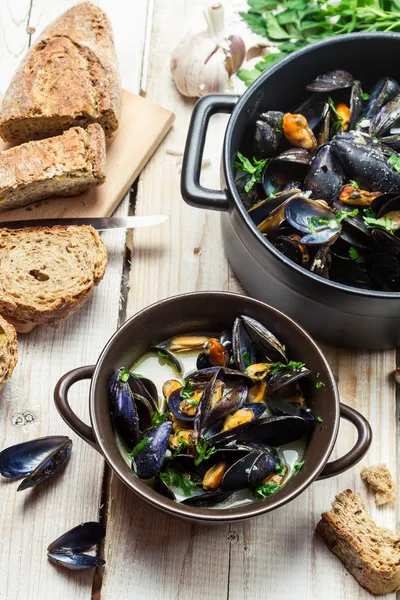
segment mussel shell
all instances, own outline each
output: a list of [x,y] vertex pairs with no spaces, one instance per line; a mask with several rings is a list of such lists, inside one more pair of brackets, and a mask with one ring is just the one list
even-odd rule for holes
[[199,403],[196,414],[194,420],[194,431],[198,436],[202,436],[205,430],[206,425],[208,417],[209,417],[211,400],[214,392],[217,380],[224,381],[224,372],[222,368],[217,368],[212,379],[208,383],[205,388]]
[[395,192],[388,192],[376,197],[371,204],[371,208],[374,213],[376,213],[378,218],[379,213],[381,216],[389,211],[385,207],[388,202],[396,198],[400,198],[399,193]]
[[50,454],[44,458],[40,464],[36,467],[34,471],[27,476],[20,484],[16,491],[21,491],[35,486],[41,483],[50,477],[68,462],[70,458],[72,450],[72,440],[68,439]]
[[[266,405],[262,402],[258,402],[256,403],[244,404],[240,407],[243,409],[250,409],[253,413],[253,419],[237,426],[226,430],[215,433],[209,437],[207,437],[207,441],[212,445],[224,443],[233,440],[237,440],[236,434],[241,431],[241,429],[249,426],[249,424],[253,423],[261,418],[264,414],[266,410]],[[248,441],[253,441],[251,440],[245,440]]]
[[315,418],[310,409],[306,409],[302,407],[296,406],[296,404],[277,395],[273,395],[268,397],[267,401],[269,406],[274,415],[293,416],[297,416],[314,423]]
[[[304,246],[298,241],[290,237],[286,236],[277,236],[274,242],[275,247],[285,256],[297,264],[301,265],[307,263],[310,256],[304,254],[303,250]],[[305,255],[307,258],[305,261]]]
[[163,496],[175,501],[176,497],[174,493],[169,487],[162,479],[159,475],[156,475],[154,481],[154,490],[156,491]]
[[[316,245],[318,244],[322,245],[332,243],[337,238],[341,231],[341,225],[337,224],[335,213],[327,207],[323,206],[317,202],[300,195],[298,195],[289,200],[285,208],[285,213],[286,219],[292,227],[306,234],[301,238],[300,242],[304,244]],[[311,231],[311,224],[314,219],[314,226],[315,230]],[[318,225],[318,220],[323,221]]]
[[[287,359],[284,347],[280,341],[269,330],[256,320],[243,314],[240,318],[246,331],[251,341],[264,355],[268,362],[278,362],[280,361],[287,362]],[[251,363],[254,364],[255,361]]]
[[128,382],[116,381],[114,392],[110,392],[110,405],[112,418],[117,434],[128,448],[131,449],[137,444],[140,438],[140,426],[138,413],[132,390]]
[[180,405],[182,401],[181,393],[184,388],[182,387],[173,391],[170,395],[168,399],[168,408],[170,411],[178,420],[190,423],[194,422],[194,416],[190,416],[184,413],[180,409]]
[[269,380],[267,386],[267,394],[273,394],[278,390],[288,385],[293,383],[298,380],[310,375],[311,371],[305,367],[301,367],[303,368],[283,369],[276,372]]
[[303,190],[311,191],[311,197],[315,200],[320,199],[325,200],[330,206],[337,199],[340,190],[345,180],[344,172],[339,161],[333,152],[330,144],[326,144],[319,149],[318,153],[314,156],[304,182]]
[[249,191],[244,190],[246,185],[250,179],[250,174],[245,174],[235,180],[235,184],[239,195],[247,211],[254,205],[258,203],[264,196],[264,191],[263,187],[261,183],[257,182],[253,185]]
[[389,130],[395,122],[399,119],[400,115],[400,94],[397,94],[388,102],[382,107],[372,120],[370,129],[373,136],[381,136]]
[[400,150],[400,134],[393,134],[380,138],[381,143],[393,148],[398,151]]
[[374,145],[367,137],[362,135],[357,132],[349,132],[336,135],[331,144],[332,148],[341,162],[344,169],[349,178],[357,180],[360,186],[368,191],[383,192],[400,192],[400,175],[382,152],[378,144]]
[[220,335],[219,342],[224,346],[228,353],[229,359],[227,365],[228,368],[234,369],[235,367],[235,362],[233,354],[232,332],[227,330],[224,330]]
[[256,355],[255,348],[244,326],[242,319],[236,317],[233,327],[232,339],[234,360],[240,371],[245,372],[248,366],[256,362]]
[[70,439],[66,436],[48,436],[17,444],[9,447],[0,452],[0,474],[6,478],[22,477],[32,473],[46,457],[50,455]]
[[62,553],[69,552],[76,553],[88,551],[94,546],[100,543],[105,536],[106,532],[104,526],[98,522],[85,522],[71,529],[59,537],[48,546],[47,551],[51,553]]
[[160,425],[146,432],[142,438],[145,438],[149,440],[148,444],[134,457],[132,461],[136,474],[142,479],[150,479],[157,473],[163,463],[168,445],[169,437],[172,425],[171,421],[166,421]]
[[249,422],[234,430],[223,432],[228,434],[222,438],[218,444],[224,443],[225,444],[233,440],[237,442],[250,442],[266,444],[270,446],[278,446],[292,442],[306,435],[310,432],[310,427],[309,422],[300,417],[294,416],[274,416],[270,417],[265,417],[256,421]]
[[310,270],[316,274],[327,279],[329,279],[330,268],[331,264],[331,253],[329,247],[322,247],[317,250],[314,260],[311,266]]
[[352,87],[350,99],[350,121],[349,128],[350,130],[354,129],[360,117],[362,111],[363,105],[362,89],[359,81],[355,80]]
[[153,406],[147,398],[138,394],[133,394],[133,398],[136,406],[137,415],[139,420],[140,430],[143,431],[151,427],[152,421],[152,416],[154,412]]
[[252,452],[241,458],[228,468],[224,475],[220,486],[222,490],[228,490],[233,491],[242,489],[255,487],[261,483],[270,473],[274,472],[279,460],[274,452]]
[[[183,375],[183,367],[181,361],[164,346],[153,346],[150,348],[150,352],[153,352],[159,355],[160,360],[164,360],[168,362],[174,366],[179,375]],[[161,355],[164,354],[165,358]]]
[[283,202],[297,193],[301,193],[299,189],[296,188],[285,191],[280,192],[274,196],[268,197],[252,207],[248,212],[249,215],[257,226],[261,224],[270,214],[273,211],[283,204]]
[[[388,199],[385,203],[381,205],[377,212],[377,218],[381,218],[385,217],[388,213],[390,213],[394,211],[400,211],[400,196],[395,196],[395,197]],[[389,195],[385,195],[386,197]]]
[[366,270],[373,284],[377,289],[385,291],[400,291],[400,262],[396,257],[388,253],[376,253],[368,257],[366,261]]
[[330,278],[335,281],[342,284],[363,289],[371,289],[371,282],[366,271],[364,263],[358,264],[352,260],[345,259],[332,255],[332,262],[330,270]]
[[211,367],[210,360],[209,362],[209,357],[203,352],[198,355],[198,356],[196,360],[196,367],[198,370],[205,369]]
[[376,228],[372,230],[372,236],[376,245],[380,248],[380,250],[396,254],[400,254],[400,239],[395,233],[389,232],[382,228]]
[[196,507],[207,507],[214,506],[228,499],[232,492],[230,491],[224,491],[220,489],[209,491],[187,498],[181,502],[181,504]]
[[308,125],[314,132],[319,126],[321,124],[327,113],[327,105],[329,109],[329,106],[326,102],[325,98],[321,98],[320,94],[316,93],[308,97],[301,105],[296,108],[294,112],[297,114],[301,114],[307,119]]
[[372,89],[370,95],[365,113],[365,117],[368,119],[372,119],[382,108],[385,104],[394,98],[400,91],[400,87],[396,81],[390,78],[386,77],[379,80]]
[[219,402],[218,402],[210,409],[205,421],[204,427],[204,431],[206,431],[215,423],[220,421],[243,406],[247,400],[248,390],[247,386],[241,386],[232,389],[225,393]]
[[262,113],[256,123],[254,136],[256,152],[263,158],[274,156],[278,150],[282,137],[282,127],[283,113],[276,111],[269,111],[265,113]]
[[317,92],[329,92],[334,90],[347,88],[352,86],[354,81],[352,76],[349,72],[341,70],[334,70],[318,76],[315,80],[306,86],[306,90]]
[[367,249],[372,243],[371,230],[365,225],[361,213],[353,217],[347,217],[342,221],[343,229],[339,239],[343,239],[348,245],[358,248]]
[[312,156],[308,150],[303,148],[296,147],[292,147],[278,155],[273,161],[280,162],[285,162],[294,164],[298,164],[308,166],[311,164]]
[[74,571],[79,571],[84,570],[90,568],[94,568],[104,566],[107,562],[99,557],[85,554],[74,554],[48,553],[48,557],[50,561],[58,565]]

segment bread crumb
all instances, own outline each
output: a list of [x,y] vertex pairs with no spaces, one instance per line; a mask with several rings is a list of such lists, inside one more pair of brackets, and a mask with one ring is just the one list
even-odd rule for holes
[[396,500],[396,485],[388,468],[385,464],[380,464],[376,466],[364,467],[360,473],[361,477],[372,489],[375,493],[375,503],[377,507],[390,503],[394,503]]

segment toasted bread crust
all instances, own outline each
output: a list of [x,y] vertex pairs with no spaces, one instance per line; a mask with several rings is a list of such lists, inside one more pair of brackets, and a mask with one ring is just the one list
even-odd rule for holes
[[57,325],[64,319],[81,308],[84,303],[91,295],[94,286],[98,285],[104,275],[107,259],[106,249],[99,235],[93,228],[85,226],[57,226],[52,228],[28,228],[20,230],[0,229],[0,313],[21,323]]
[[396,500],[396,485],[387,466],[384,464],[379,464],[381,465],[365,467],[360,471],[361,478],[375,491],[375,504],[378,506],[382,506],[389,503],[394,503]]
[[390,530],[377,526],[367,513],[364,503],[360,496],[350,490],[346,490],[337,496],[332,504],[332,510],[323,514],[316,528],[317,533],[323,538],[328,548],[339,557],[348,571],[352,574],[359,584],[374,594],[384,594],[397,590],[400,586],[400,540]]
[[85,126],[96,121],[101,124],[107,136],[112,136],[118,127],[121,107],[121,89],[111,24],[105,13],[97,6],[89,2],[75,5],[65,12],[45,29],[34,46],[30,49],[17,70],[4,96],[0,112],[0,135],[6,141],[17,143],[56,135],[75,125]]

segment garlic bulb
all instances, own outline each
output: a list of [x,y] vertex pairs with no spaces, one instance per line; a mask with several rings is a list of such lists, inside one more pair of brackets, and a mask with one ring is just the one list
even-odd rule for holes
[[177,88],[184,96],[193,97],[199,97],[209,93],[222,93],[226,91],[229,79],[240,67],[245,57],[245,46],[243,41],[239,36],[233,35],[225,36],[224,29],[224,13],[222,4],[218,2],[207,8],[205,14],[208,26],[207,30],[197,33],[188,33],[180,42],[172,54],[171,61],[171,73]]

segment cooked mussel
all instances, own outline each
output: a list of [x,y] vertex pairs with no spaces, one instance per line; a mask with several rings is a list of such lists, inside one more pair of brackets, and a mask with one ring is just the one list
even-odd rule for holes
[[342,70],[333,70],[324,74],[317,76],[314,81],[306,86],[307,90],[315,92],[330,92],[335,90],[347,88],[352,86],[354,81],[353,76],[349,72]]
[[304,191],[311,191],[311,198],[325,200],[330,206],[337,198],[341,188],[344,184],[345,178],[344,172],[339,162],[333,152],[330,144],[326,144],[320,148],[318,152],[313,159],[309,170],[304,182]]
[[257,487],[270,473],[274,472],[279,460],[275,451],[271,448],[270,452],[251,452],[234,463],[224,474],[220,486],[222,490],[229,490],[233,491],[239,489]]
[[297,230],[305,234],[300,239],[301,243],[307,245],[330,244],[338,237],[341,231],[341,226],[336,219],[335,213],[327,206],[301,195],[298,195],[291,198],[285,206],[285,216],[289,224]]
[[269,111],[261,114],[255,125],[255,145],[256,151],[262,158],[266,158],[272,156],[277,152],[283,136],[282,129],[283,113],[275,111]]
[[171,421],[167,421],[145,432],[139,443],[143,447],[132,457],[132,466],[137,475],[143,479],[150,479],[158,472],[164,460],[168,445],[169,437],[172,425]]
[[86,551],[99,544],[105,536],[105,530],[103,525],[97,522],[87,522],[81,524],[66,532],[49,545],[47,549],[49,561],[72,570],[81,570],[105,565],[104,560],[97,556],[85,554]]

